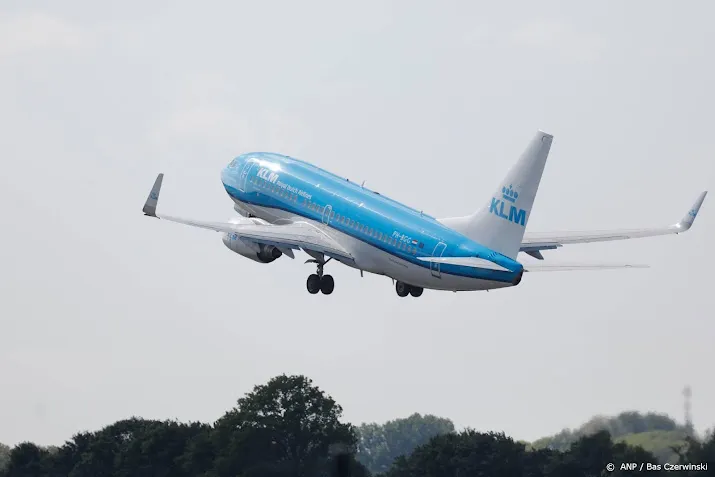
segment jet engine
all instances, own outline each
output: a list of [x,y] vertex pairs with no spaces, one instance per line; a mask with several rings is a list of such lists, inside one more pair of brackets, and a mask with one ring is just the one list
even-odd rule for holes
[[[271,263],[281,256],[282,252],[277,248],[271,245],[260,244],[246,240],[242,240],[237,234],[229,233],[224,233],[222,239],[227,248],[236,253],[250,259],[260,263]],[[265,225],[268,223],[260,218],[252,217],[233,217],[228,220],[229,223],[240,225],[250,224]]]
[[269,263],[281,257],[282,253],[279,249],[271,245],[260,244],[241,239],[237,234],[233,234],[225,233],[223,237],[223,243],[232,251],[257,262],[262,263]]

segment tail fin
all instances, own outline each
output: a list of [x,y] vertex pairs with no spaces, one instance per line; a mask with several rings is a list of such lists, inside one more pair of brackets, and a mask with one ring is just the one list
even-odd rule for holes
[[444,219],[439,220],[445,225],[454,229],[480,244],[514,260],[519,252],[526,227],[553,139],[553,135],[538,131],[509,173],[484,207],[470,216]]

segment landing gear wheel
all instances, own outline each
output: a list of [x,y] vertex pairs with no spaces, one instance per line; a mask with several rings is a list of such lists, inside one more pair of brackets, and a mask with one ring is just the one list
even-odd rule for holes
[[334,289],[334,278],[330,275],[323,275],[320,281],[320,289],[323,294],[328,295],[332,293]]
[[321,278],[316,274],[311,274],[308,278],[306,283],[307,289],[310,294],[316,294],[320,291],[321,287]]
[[423,289],[424,288],[411,286],[410,289],[409,293],[414,297],[418,297],[422,295],[423,291]]
[[401,297],[405,297],[410,293],[410,289],[409,285],[406,284],[399,281],[397,281],[396,284],[395,289],[396,287],[396,293]]

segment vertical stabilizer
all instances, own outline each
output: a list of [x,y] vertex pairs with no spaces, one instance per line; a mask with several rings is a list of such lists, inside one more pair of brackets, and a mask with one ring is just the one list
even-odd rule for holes
[[518,254],[552,142],[553,136],[539,130],[518,160],[482,209],[469,216],[439,220],[445,225],[454,229],[480,244],[514,260]]

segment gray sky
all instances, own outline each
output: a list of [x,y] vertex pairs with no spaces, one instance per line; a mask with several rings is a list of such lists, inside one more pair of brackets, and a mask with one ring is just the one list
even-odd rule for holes
[[350,422],[382,421],[418,412],[450,417],[460,427],[502,431],[529,440],[579,425],[595,414],[635,410],[665,412],[682,420],[682,386],[692,384],[694,422],[700,431],[715,424],[713,365],[715,361],[712,278],[713,196],[707,199],[692,230],[685,235],[566,247],[546,255],[552,261],[627,261],[652,264],[652,269],[529,275],[516,289],[456,294],[426,291],[420,299],[398,299],[389,280],[336,265],[327,267],[337,281],[334,295],[316,297],[305,292],[305,255],[263,266],[229,252],[215,233],[147,219],[140,211],[157,172],[166,173],[160,210],[196,218],[223,220],[234,214],[219,180],[220,169],[236,155],[253,150],[275,151],[305,159],[439,217],[469,213],[485,202],[538,128],[556,135],[528,228],[535,231],[652,226],[675,223],[715,180],[713,123],[715,71],[713,57],[715,5],[710,1],[492,2],[360,2],[360,7],[332,2],[103,2],[33,2],[5,0],[0,7],[0,206],[4,223],[0,253],[0,443],[59,444],[80,430],[94,430],[128,416],[214,421],[255,385],[283,372],[305,374],[342,404]]

